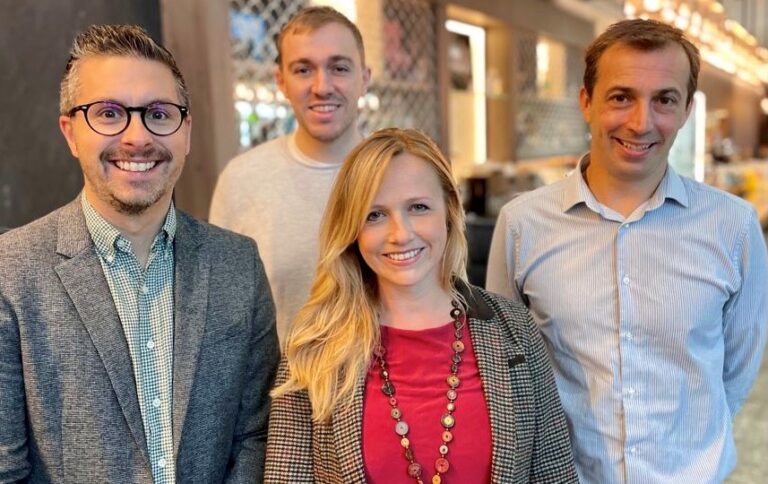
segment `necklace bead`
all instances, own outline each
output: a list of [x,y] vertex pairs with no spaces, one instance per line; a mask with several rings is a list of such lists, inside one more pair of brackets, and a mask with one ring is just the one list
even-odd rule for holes
[[[460,353],[464,351],[465,346],[462,341],[464,324],[461,318],[462,312],[457,302],[452,300],[453,308],[450,313],[453,320],[455,340],[451,344],[452,353],[450,369],[452,373],[445,379],[449,388],[445,394],[448,401],[446,406],[447,412],[441,418],[441,423],[444,429],[441,435],[441,444],[438,449],[440,456],[435,462],[435,473],[431,480],[432,484],[442,484],[442,475],[449,471],[450,465],[447,457],[448,451],[448,443],[452,442],[454,437],[450,430],[457,423],[453,414],[456,408],[455,402],[458,396],[456,388],[461,384],[458,376],[459,366],[462,360]],[[404,456],[408,462],[407,474],[419,484],[423,484],[422,475],[422,466],[415,461],[408,437],[409,425],[402,419],[402,412],[397,404],[394,385],[390,379],[390,373],[385,359],[386,349],[380,344],[374,351],[374,355],[377,359],[381,370],[380,375],[384,382],[381,387],[382,393],[386,396],[391,407],[390,414],[395,421],[395,433],[400,436],[400,443],[404,451]]]
[[390,396],[394,395],[395,391],[394,387],[391,383],[391,382],[387,380],[382,386],[382,391],[385,395]]
[[455,424],[455,418],[450,414],[446,414],[441,418],[441,422],[443,426],[449,429],[453,427]]
[[415,462],[408,465],[408,475],[415,478],[420,476],[421,474],[421,465]]

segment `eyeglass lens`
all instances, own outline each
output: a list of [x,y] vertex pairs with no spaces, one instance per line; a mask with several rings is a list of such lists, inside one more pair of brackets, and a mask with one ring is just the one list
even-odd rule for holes
[[[96,131],[104,135],[115,135],[126,129],[130,121],[130,115],[124,106],[109,102],[99,102],[90,106],[86,112],[86,119],[89,125]],[[151,132],[157,135],[168,135],[176,131],[180,126],[183,120],[183,116],[179,107],[173,104],[165,103],[156,103],[146,107],[141,114],[144,125]]]

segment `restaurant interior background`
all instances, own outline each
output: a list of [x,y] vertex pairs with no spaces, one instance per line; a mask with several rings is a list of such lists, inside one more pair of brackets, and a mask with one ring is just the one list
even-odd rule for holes
[[292,130],[296,124],[290,106],[274,85],[273,75],[275,52],[273,39],[282,24],[298,9],[308,4],[331,4],[354,20],[362,30],[373,81],[368,93],[360,100],[360,125],[364,133],[385,126],[418,127],[434,137],[451,158],[462,184],[470,220],[469,241],[475,255],[470,276],[481,282],[487,240],[498,208],[515,194],[561,178],[587,149],[587,129],[576,104],[583,71],[582,53],[587,44],[609,24],[621,18],[643,16],[664,20],[683,28],[699,46],[704,60],[694,109],[672,152],[672,164],[682,173],[741,195],[755,204],[765,224],[768,219],[768,0],[279,0],[41,0],[33,2],[0,1],[3,13],[0,23],[0,145],[4,151],[0,171],[0,226],[17,227],[73,199],[82,184],[79,167],[68,151],[57,127],[58,86],[73,34],[94,22],[140,23],[174,53],[190,87],[194,122],[192,150],[176,193],[177,206],[204,219],[217,176],[229,159],[248,147]]
[[[0,0],[0,225],[0,229],[22,225],[70,201],[82,187],[81,172],[58,130],[58,88],[73,35],[93,23],[132,23],[141,25],[173,51],[191,88],[194,121],[192,151],[176,192],[177,206],[205,219],[217,175],[234,155],[252,145],[291,130],[295,123],[290,107],[273,84],[274,36],[283,22],[298,9],[309,3],[331,3],[356,21],[364,36],[368,61],[373,70],[373,85],[360,103],[363,131],[394,125],[421,128],[434,137],[452,159],[462,183],[469,216],[470,278],[482,284],[488,240],[498,208],[516,193],[561,178],[587,148],[587,130],[576,105],[583,70],[582,51],[591,40],[613,21],[630,16],[647,16],[671,22],[686,30],[700,47],[704,58],[695,110],[673,149],[672,162],[680,172],[743,196],[757,207],[765,227],[768,217],[768,0],[344,0],[316,2],[297,0]],[[768,464],[764,454],[768,439],[768,366],[766,362],[751,397],[734,423],[740,463],[728,484],[765,482]]]

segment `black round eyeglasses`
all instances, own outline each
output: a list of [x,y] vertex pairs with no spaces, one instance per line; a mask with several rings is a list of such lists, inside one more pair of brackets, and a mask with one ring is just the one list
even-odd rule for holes
[[149,132],[158,136],[168,136],[178,131],[189,112],[188,107],[166,102],[159,102],[137,107],[126,107],[119,103],[111,101],[97,101],[92,103],[76,106],[67,113],[70,117],[74,116],[78,111],[82,111],[90,128],[97,133],[106,136],[113,136],[121,133],[127,129],[131,121],[131,112],[138,112],[144,125]]

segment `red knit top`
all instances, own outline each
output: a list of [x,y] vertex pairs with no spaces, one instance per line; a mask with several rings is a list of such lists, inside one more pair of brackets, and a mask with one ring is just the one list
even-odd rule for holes
[[[435,461],[439,456],[443,428],[439,420],[446,411],[448,386],[446,380],[450,373],[454,327],[452,322],[439,327],[416,331],[381,327],[382,343],[386,349],[386,359],[402,417],[410,427],[408,435],[415,460],[422,466],[422,480],[429,484],[435,471]],[[491,434],[488,413],[477,364],[469,333],[465,325],[462,341],[466,344],[458,374],[460,381],[454,414],[456,423],[451,430],[455,438],[448,445],[449,450],[446,457],[450,464],[448,472],[443,475],[442,483],[477,483],[490,482],[491,468]],[[404,450],[394,429],[396,421],[390,416],[391,407],[381,390],[382,382],[379,363],[375,361],[368,373],[364,397],[362,441],[366,480],[370,483],[412,484],[416,481],[407,474],[408,462],[404,456]]]

